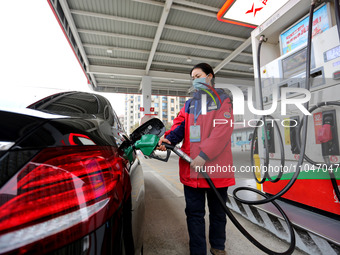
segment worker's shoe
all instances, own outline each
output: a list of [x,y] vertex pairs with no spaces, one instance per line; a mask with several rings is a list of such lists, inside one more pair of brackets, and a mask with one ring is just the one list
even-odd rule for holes
[[212,255],[226,255],[226,251],[222,250],[214,249],[216,248],[211,248],[210,251]]

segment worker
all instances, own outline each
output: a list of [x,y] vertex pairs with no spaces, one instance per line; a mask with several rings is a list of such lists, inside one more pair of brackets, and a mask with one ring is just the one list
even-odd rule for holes
[[[195,91],[192,98],[187,101],[174,121],[171,129],[166,132],[163,138],[160,139],[158,149],[162,150],[166,150],[165,146],[161,145],[163,142],[175,145],[183,141],[181,149],[194,160],[190,165],[181,158],[179,162],[180,180],[184,186],[184,192],[186,204],[185,212],[187,217],[187,224],[189,236],[189,246],[191,255],[202,255],[207,253],[205,230],[205,202],[207,197],[209,212],[209,233],[210,253],[218,255],[226,254],[225,248],[226,234],[226,215],[215,194],[201,174],[199,172],[204,171],[209,175],[218,191],[226,202],[227,198],[227,188],[235,184],[231,146],[231,140],[233,116],[232,104],[231,99],[224,90],[214,88],[215,75],[211,66],[205,63],[201,63],[194,66],[190,72],[190,74]],[[205,103],[206,100],[206,105],[202,105],[202,98]]]

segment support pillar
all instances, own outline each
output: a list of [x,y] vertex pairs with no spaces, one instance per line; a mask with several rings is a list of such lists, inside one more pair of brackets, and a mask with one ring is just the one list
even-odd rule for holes
[[142,107],[144,107],[144,115],[150,114],[151,102],[151,77],[149,76],[143,76],[142,79],[142,96],[143,100],[142,103]]

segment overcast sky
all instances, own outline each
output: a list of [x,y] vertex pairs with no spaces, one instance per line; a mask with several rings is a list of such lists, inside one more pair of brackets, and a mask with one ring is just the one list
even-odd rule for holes
[[[0,51],[0,108],[8,108],[25,107],[41,98],[60,91],[77,90],[91,92],[87,84],[87,80],[53,13],[48,4],[47,0],[0,0],[0,26],[1,30]],[[106,93],[102,95],[107,97],[111,102],[118,115],[124,114],[124,94],[118,94]]]

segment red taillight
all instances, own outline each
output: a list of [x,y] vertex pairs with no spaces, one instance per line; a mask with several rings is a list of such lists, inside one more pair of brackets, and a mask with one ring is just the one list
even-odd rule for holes
[[89,146],[72,147],[48,148],[41,152],[0,189],[0,252],[3,253],[20,248],[23,252],[27,250],[27,246],[37,241],[47,250],[54,249],[88,234],[106,222],[119,207],[124,198],[124,192],[128,187],[123,187],[123,177],[124,173],[123,160],[117,156],[115,149],[111,147]]

